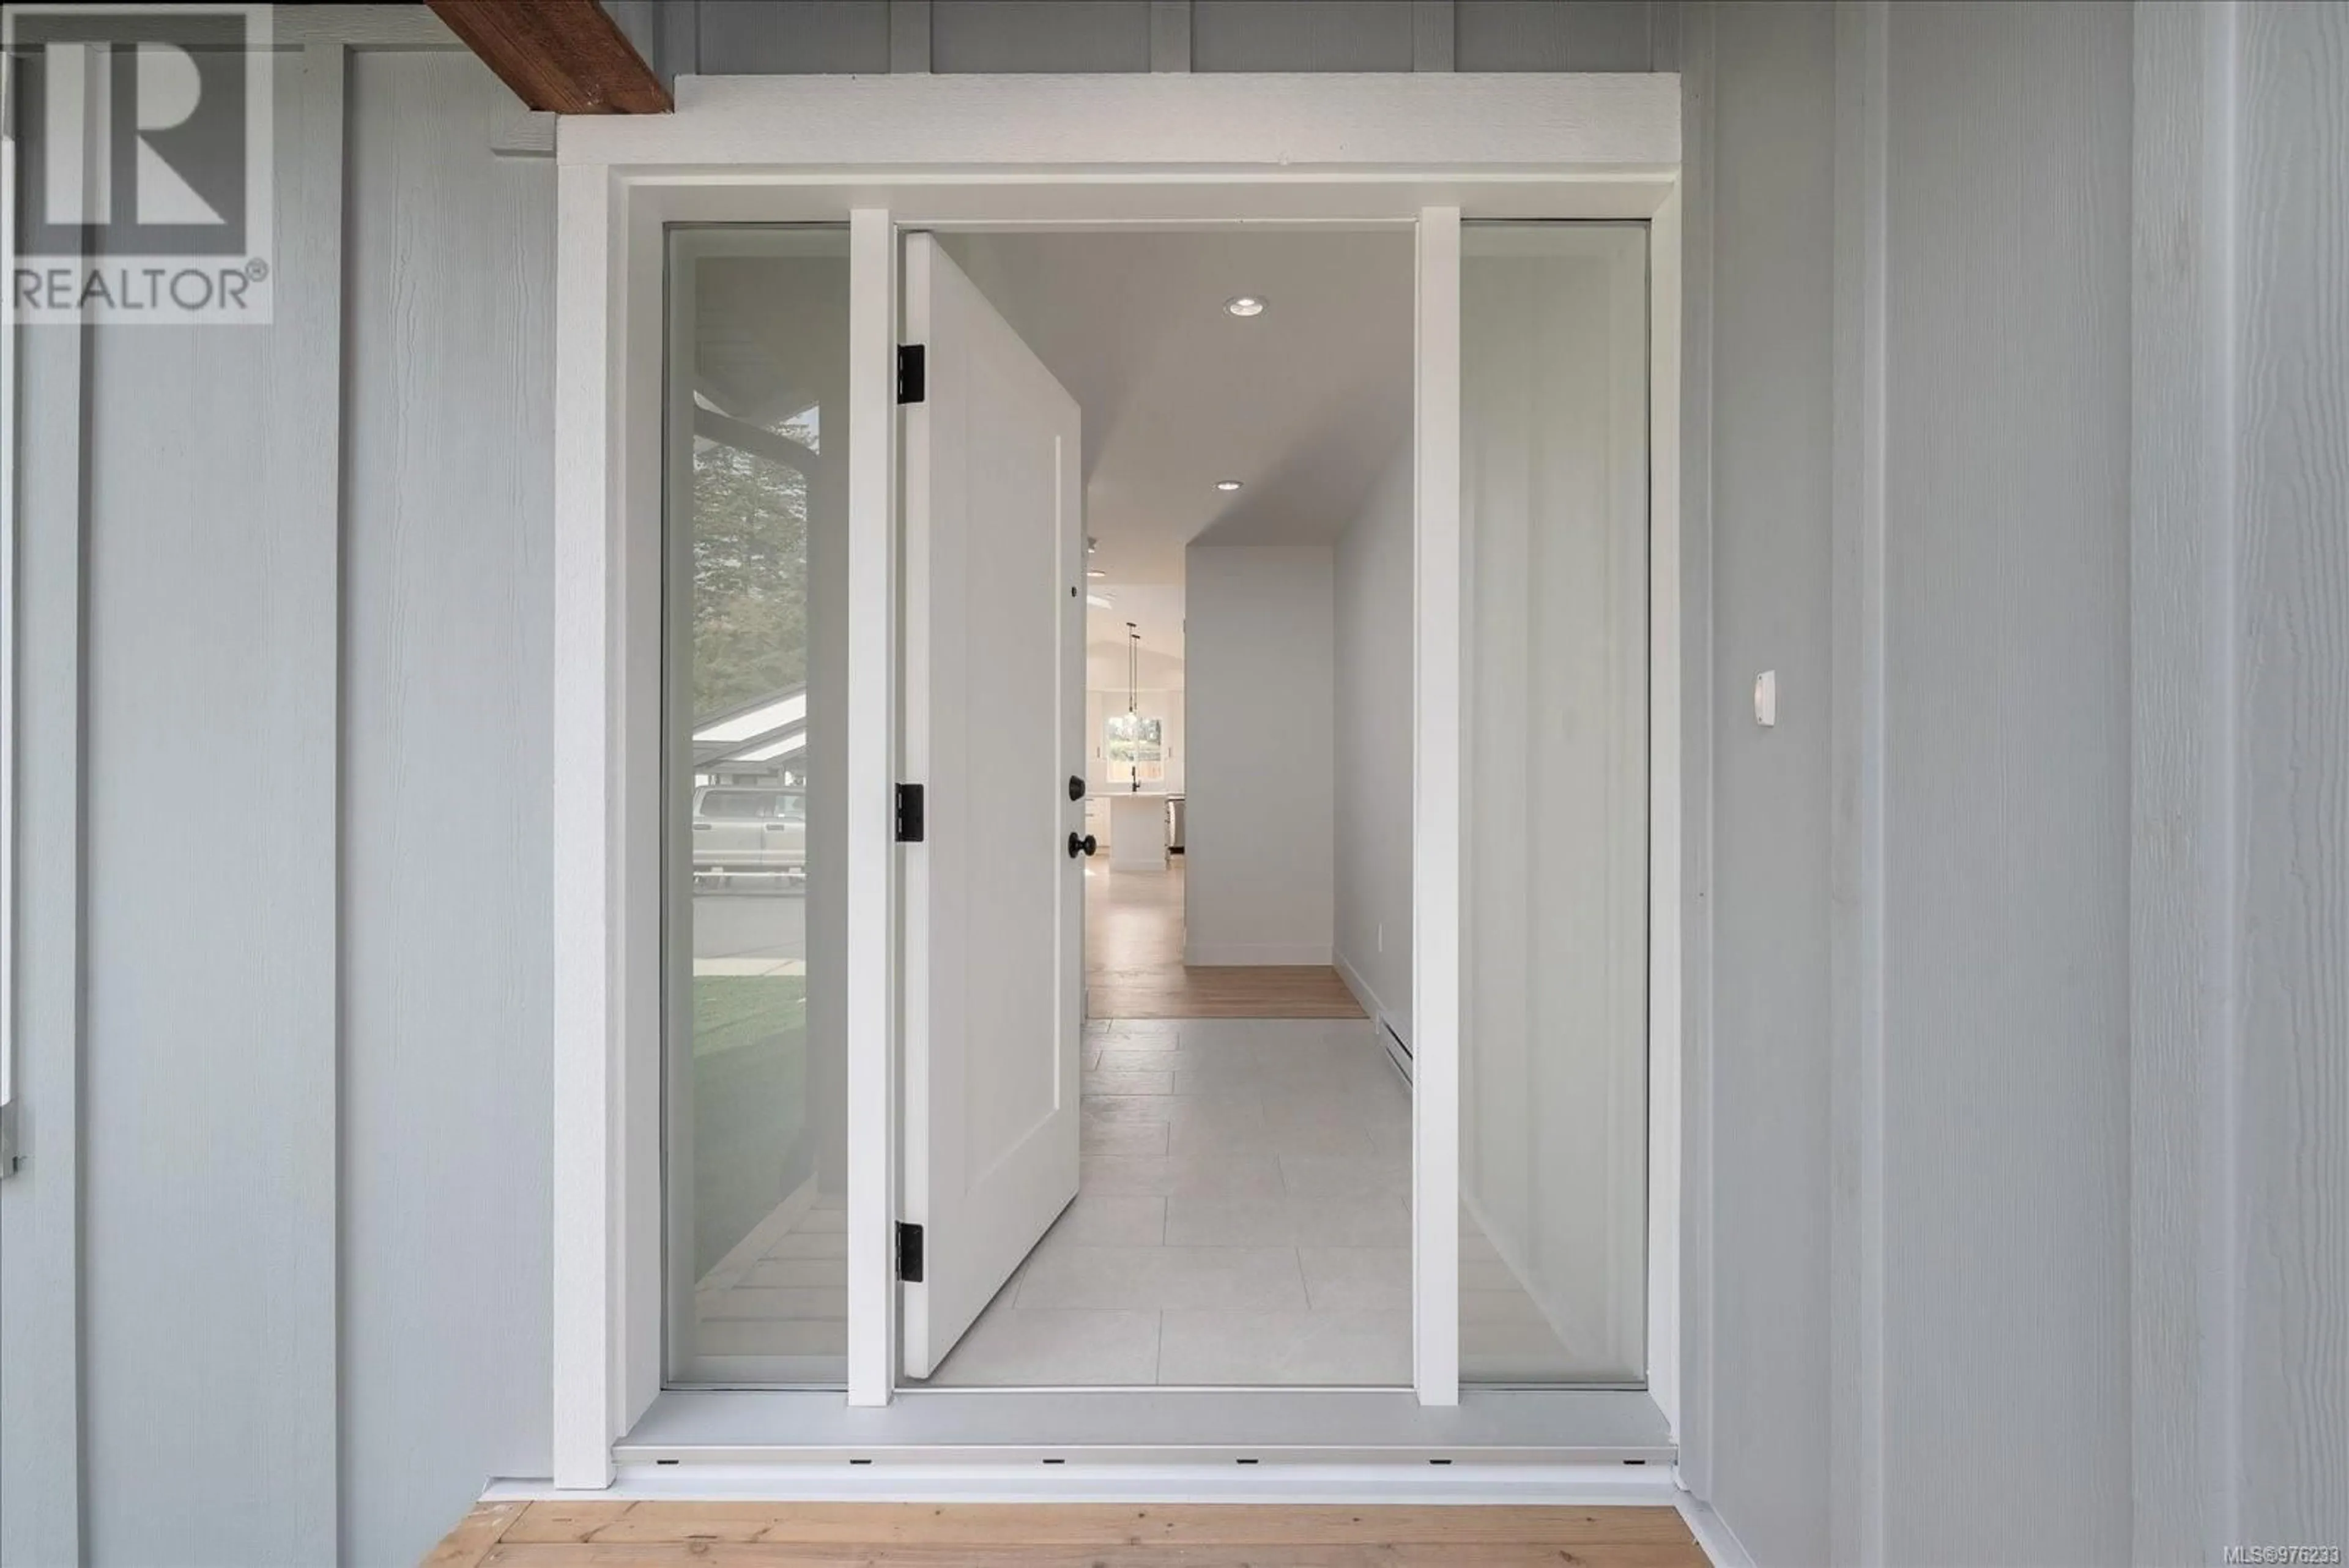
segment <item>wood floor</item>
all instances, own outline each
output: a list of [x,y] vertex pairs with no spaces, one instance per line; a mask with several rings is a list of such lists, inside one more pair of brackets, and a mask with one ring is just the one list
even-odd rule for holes
[[1184,876],[1182,857],[1174,857],[1169,872],[1113,871],[1099,860],[1086,867],[1087,1015],[1092,1018],[1361,1018],[1366,1014],[1330,966],[1186,966],[1184,962]]
[[1206,1506],[565,1501],[481,1503],[425,1560],[425,1568],[610,1568],[692,1563],[747,1568],[1703,1568],[1707,1561],[1677,1512],[1669,1507],[1293,1507],[1272,1504]]

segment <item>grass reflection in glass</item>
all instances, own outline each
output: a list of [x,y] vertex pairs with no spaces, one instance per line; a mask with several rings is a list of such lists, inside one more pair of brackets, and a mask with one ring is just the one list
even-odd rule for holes
[[696,1201],[695,1272],[704,1274],[807,1178],[813,1160],[806,1121],[806,981],[800,975],[696,976],[692,983]]

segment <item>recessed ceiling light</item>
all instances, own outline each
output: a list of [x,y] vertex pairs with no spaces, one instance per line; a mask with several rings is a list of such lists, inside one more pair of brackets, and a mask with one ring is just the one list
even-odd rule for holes
[[1104,578],[1109,575],[1104,569],[1097,568],[1088,568],[1087,573],[1088,578]]
[[1266,309],[1266,302],[1262,297],[1247,295],[1228,298],[1224,306],[1227,313],[1237,317],[1251,317],[1260,315]]
[[1216,488],[1223,492],[1236,492],[1242,488],[1242,482],[1236,479],[1225,479],[1216,482]]
[[1105,609],[1113,608],[1114,601],[1111,597],[1098,594],[1088,594],[1087,602],[1091,607]]

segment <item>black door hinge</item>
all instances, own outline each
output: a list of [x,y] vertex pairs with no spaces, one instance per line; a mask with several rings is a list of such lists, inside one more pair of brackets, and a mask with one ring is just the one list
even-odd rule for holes
[[924,1282],[924,1229],[921,1225],[900,1221],[896,1227],[898,1278],[905,1282]]
[[898,843],[919,843],[925,839],[925,792],[922,784],[902,783],[896,785],[895,837]]
[[926,347],[921,345],[899,345],[896,349],[896,402],[902,405],[924,402],[926,394]]

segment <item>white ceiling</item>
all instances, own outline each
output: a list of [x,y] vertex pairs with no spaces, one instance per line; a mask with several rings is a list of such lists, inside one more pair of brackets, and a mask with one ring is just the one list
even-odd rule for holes
[[[1182,584],[1185,545],[1197,537],[1229,544],[1329,542],[1354,518],[1378,473],[1410,440],[1413,258],[1409,233],[1402,231],[1226,231],[957,234],[945,246],[1082,407],[1088,532],[1101,541],[1092,563],[1109,574],[1093,586],[1120,601],[1116,612],[1092,611],[1098,641],[1107,621],[1120,641],[1135,589]],[[1268,300],[1265,313],[1247,320],[1227,315],[1223,302],[1243,293]],[[1233,494],[1214,488],[1226,476],[1244,482]],[[1161,643],[1143,624],[1145,651]]]

